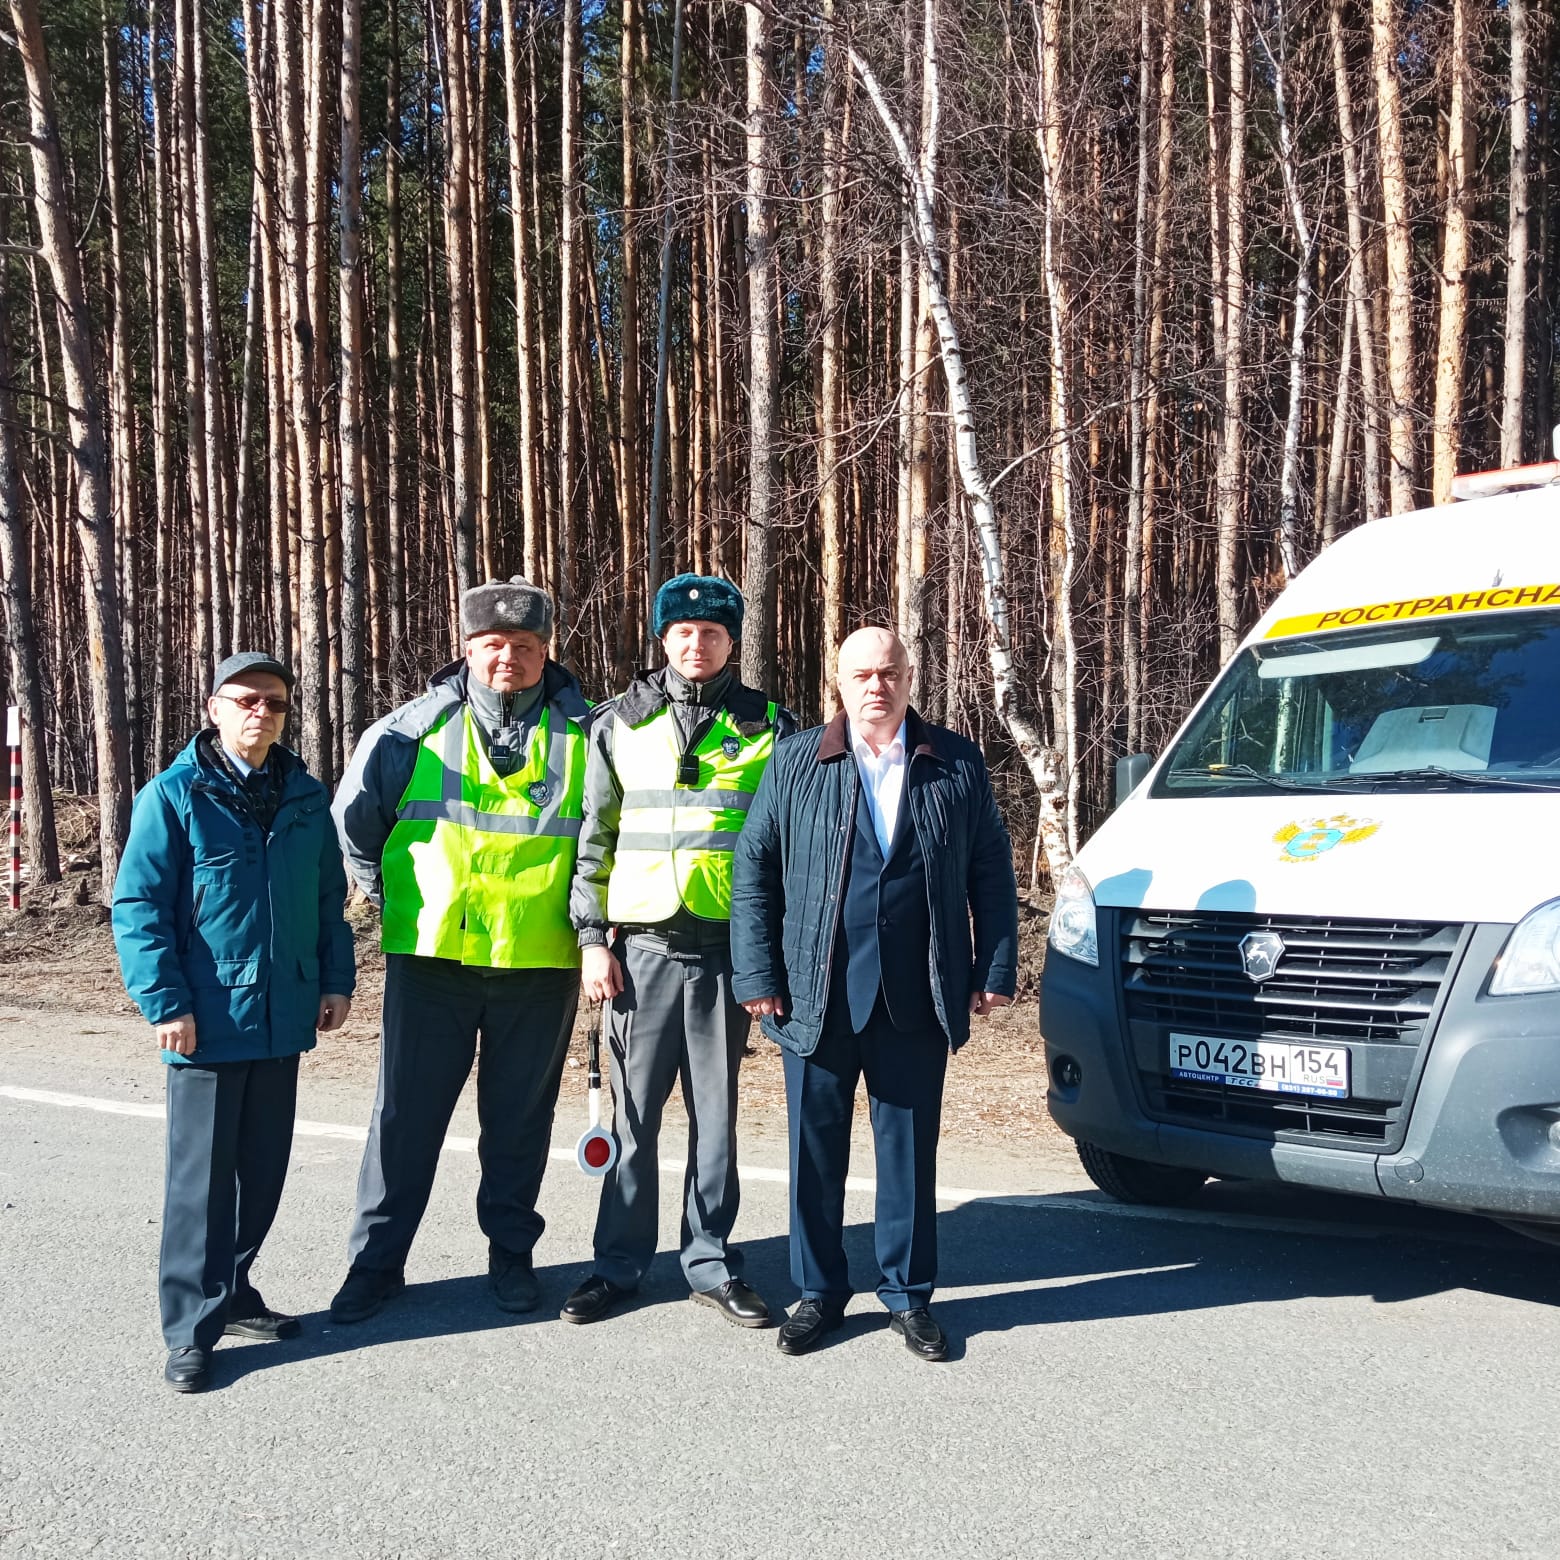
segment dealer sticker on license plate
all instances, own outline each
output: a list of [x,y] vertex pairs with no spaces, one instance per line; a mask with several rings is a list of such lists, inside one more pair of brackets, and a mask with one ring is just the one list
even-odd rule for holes
[[1348,1049],[1337,1046],[1303,1046],[1263,1040],[1240,1041],[1174,1033],[1169,1036],[1169,1073],[1178,1078],[1242,1088],[1309,1096],[1347,1098],[1350,1090]]

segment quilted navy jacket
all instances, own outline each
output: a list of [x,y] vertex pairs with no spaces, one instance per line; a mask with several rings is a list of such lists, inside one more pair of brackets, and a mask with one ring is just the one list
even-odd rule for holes
[[[763,1020],[764,1031],[788,1050],[808,1056],[818,1045],[828,996],[833,948],[860,782],[843,713],[828,726],[810,729],[782,742],[765,773],[736,847],[731,927],[734,995],[739,1002],[778,995],[787,1011]],[[969,1039],[969,997],[977,990],[1012,996],[1016,987],[1017,899],[1009,839],[997,809],[983,757],[973,742],[924,721],[911,709],[906,718],[907,769],[905,796],[927,865],[932,938],[928,953],[934,1007],[952,1050]]]
[[274,746],[269,761],[283,765],[282,791],[271,828],[264,831],[238,785],[209,749],[216,733],[202,732],[136,798],[131,828],[114,886],[113,928],[126,988],[147,1021],[157,1025],[189,1012],[195,1018],[197,1050],[188,1058],[164,1051],[166,1062],[203,1064],[290,1055],[313,1047],[321,993],[351,995],[355,980],[352,938],[342,916],[347,881],[325,789],[290,751]]

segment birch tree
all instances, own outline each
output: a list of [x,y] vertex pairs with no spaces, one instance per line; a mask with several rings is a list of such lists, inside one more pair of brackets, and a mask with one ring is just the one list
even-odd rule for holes
[[993,498],[980,462],[976,438],[976,424],[957,326],[947,302],[932,207],[905,129],[894,113],[875,73],[853,45],[848,57],[885,130],[913,196],[916,237],[927,272],[930,300],[956,434],[959,473],[971,508],[981,555],[982,595],[996,712],[1016,745],[1040,795],[1040,834],[1053,881],[1070,865],[1072,854],[1066,815],[1066,781],[1061,754],[1044,744],[1034,719],[1023,709],[1019,696],[1011,636],[1002,536]]

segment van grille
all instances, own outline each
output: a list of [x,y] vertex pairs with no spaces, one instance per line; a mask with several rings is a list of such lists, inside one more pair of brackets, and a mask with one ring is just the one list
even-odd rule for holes
[[[1343,1138],[1378,1147],[1393,1138],[1418,1053],[1432,1022],[1464,932],[1458,924],[1202,912],[1122,912],[1120,938],[1121,975],[1140,1075],[1155,1115],[1291,1137]],[[1344,1044],[1350,1048],[1354,1097],[1344,1101],[1287,1096],[1172,1078],[1166,1073],[1167,1035],[1172,1031],[1216,1038]],[[1253,931],[1272,931],[1282,938],[1285,950],[1271,979],[1253,983],[1243,968],[1239,943]]]

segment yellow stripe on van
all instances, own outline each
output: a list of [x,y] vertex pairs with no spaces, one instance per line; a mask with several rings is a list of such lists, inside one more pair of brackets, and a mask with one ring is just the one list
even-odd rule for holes
[[1560,605],[1560,584],[1535,584],[1519,586],[1498,586],[1482,590],[1388,601],[1284,618],[1269,627],[1264,638],[1270,639],[1380,623],[1420,620],[1467,613]]

